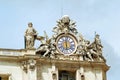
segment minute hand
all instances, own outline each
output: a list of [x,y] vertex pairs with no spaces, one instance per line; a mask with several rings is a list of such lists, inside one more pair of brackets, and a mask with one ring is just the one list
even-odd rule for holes
[[68,37],[66,37],[66,49],[68,49]]

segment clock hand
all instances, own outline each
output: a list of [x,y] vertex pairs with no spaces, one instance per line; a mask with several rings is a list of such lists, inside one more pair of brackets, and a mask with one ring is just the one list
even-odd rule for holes
[[66,47],[67,50],[67,41],[65,41]]
[[65,40],[66,46],[66,50],[68,46],[67,45],[67,36]]

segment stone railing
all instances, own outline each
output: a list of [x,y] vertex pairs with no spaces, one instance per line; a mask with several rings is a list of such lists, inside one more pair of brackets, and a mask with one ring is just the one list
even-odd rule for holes
[[0,55],[7,56],[17,56],[30,55],[35,55],[35,50],[22,49],[0,49]]
[[22,55],[20,50],[16,50],[8,49],[0,49],[0,55],[7,56],[21,56]]
[[19,50],[15,49],[0,49],[0,55],[3,56],[20,56],[24,55],[25,50],[21,50],[17,49]]

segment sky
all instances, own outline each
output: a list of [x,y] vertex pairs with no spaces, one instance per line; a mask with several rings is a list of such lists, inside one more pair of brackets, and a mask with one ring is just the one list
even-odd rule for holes
[[[119,37],[120,31],[120,0],[0,0],[0,48],[17,49],[23,49],[24,47],[24,33],[26,29],[29,22],[32,22],[34,27],[40,35],[43,35],[45,30],[50,37],[53,33],[52,30],[56,25],[56,21],[59,19],[64,15],[69,15],[72,20],[76,21],[77,28],[78,30],[84,37],[86,39],[93,41],[94,37],[94,32],[97,32],[100,36],[102,43],[104,47],[103,50],[103,54],[107,60],[107,64],[111,67],[109,71],[107,73],[107,80],[115,80],[119,79],[120,65],[120,61],[119,63],[120,57],[120,35]],[[39,44],[39,42],[36,42],[36,48]]]

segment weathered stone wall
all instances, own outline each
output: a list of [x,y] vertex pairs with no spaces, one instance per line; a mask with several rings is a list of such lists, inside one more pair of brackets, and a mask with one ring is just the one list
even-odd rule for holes
[[38,79],[36,80],[52,80],[52,65],[50,64],[40,64],[42,65],[38,65],[37,68],[37,75]]
[[[59,74],[59,72],[57,71],[63,70],[70,71],[74,71],[76,75],[76,80],[106,80],[106,71],[110,68],[105,64],[107,63],[101,62],[95,62],[81,61],[69,59],[66,60],[65,58],[61,59],[52,59],[48,58],[40,57],[36,55],[34,55],[34,50],[16,50],[0,50],[0,74],[7,75],[11,76],[9,77],[10,79],[8,80],[59,80],[58,76]],[[27,72],[25,72],[23,66],[23,62],[26,61],[26,64],[25,63],[24,66],[26,65],[27,70]],[[36,69],[31,70],[31,67],[33,67]],[[33,60],[33,62],[28,61],[30,60]],[[33,66],[33,64],[35,60],[35,64]],[[52,78],[55,77],[55,79]],[[82,76],[84,77],[81,77]]]
[[90,67],[92,68],[89,67],[88,69],[88,67],[84,69],[85,80],[92,80],[90,79],[95,80],[103,80],[102,73],[102,69],[98,68],[96,68]]
[[22,80],[23,76],[22,75],[22,69],[21,69],[19,64],[17,62],[5,61],[0,61],[0,74],[7,75],[9,75],[10,80]]

